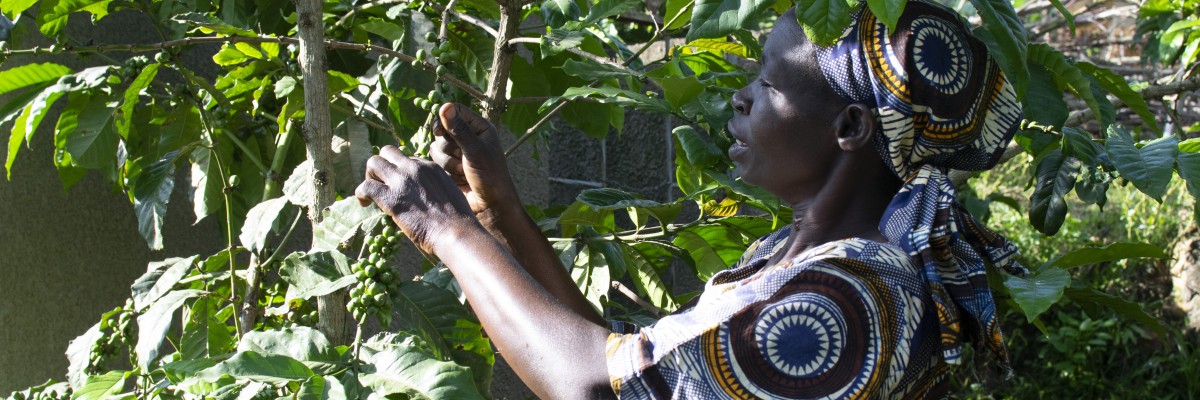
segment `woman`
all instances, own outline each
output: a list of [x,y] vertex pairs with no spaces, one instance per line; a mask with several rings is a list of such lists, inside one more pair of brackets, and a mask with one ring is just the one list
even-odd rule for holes
[[896,29],[890,32],[864,8],[854,15],[855,22],[837,44],[823,49],[808,42],[791,12],[781,17],[765,44],[761,76],[733,96],[734,116],[728,127],[736,141],[728,152],[743,180],[766,189],[793,206],[794,224],[757,241],[736,266],[713,277],[697,304],[641,329],[611,328],[587,303],[532,220],[523,211],[499,149],[496,129],[463,106],[443,105],[433,162],[408,158],[390,146],[368,162],[367,179],[355,193],[364,205],[373,202],[387,212],[419,247],[440,257],[455,275],[492,340],[516,372],[540,397],[563,399],[622,397],[684,398],[821,397],[921,398],[945,395],[948,364],[958,364],[964,341],[979,340],[1003,359],[1004,353],[984,270],[988,263],[1018,274],[1023,270],[1011,260],[1015,250],[1002,238],[976,223],[954,200],[954,190],[944,175],[948,169],[990,169],[1015,130],[1021,115],[1011,87],[952,10],[911,0]]

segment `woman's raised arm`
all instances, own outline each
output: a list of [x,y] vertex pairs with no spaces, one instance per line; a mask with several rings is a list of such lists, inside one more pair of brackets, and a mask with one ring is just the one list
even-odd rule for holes
[[479,223],[462,193],[444,170],[431,162],[407,157],[394,147],[388,146],[368,161],[366,180],[356,189],[356,196],[365,205],[373,203],[383,209],[418,247],[441,258],[454,274],[489,336],[520,377],[535,393],[544,398],[613,398],[606,367],[605,346],[610,330],[583,316],[552,295],[527,272],[493,236]]
[[536,224],[524,210],[502,153],[497,130],[487,121],[464,106],[456,104],[444,104],[440,110],[439,123],[434,130],[436,139],[432,147],[431,158],[448,172],[482,225],[504,245],[531,276],[552,295],[577,313],[595,323],[605,325],[604,321],[585,298]]

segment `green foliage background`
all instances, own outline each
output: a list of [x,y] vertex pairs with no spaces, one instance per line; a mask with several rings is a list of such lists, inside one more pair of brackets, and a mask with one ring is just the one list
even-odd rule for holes
[[[0,45],[0,61],[63,52],[96,55],[110,63],[77,71],[55,63],[32,63],[0,71],[0,93],[13,95],[0,109],[0,125],[9,127],[6,174],[43,123],[54,125],[55,165],[66,188],[93,170],[131,201],[148,247],[161,248],[163,215],[190,207],[197,219],[218,218],[228,244],[221,253],[155,262],[132,286],[130,303],[108,313],[70,345],[67,380],[15,392],[11,398],[367,398],[488,398],[494,354],[448,272],[432,264],[425,275],[388,291],[396,331],[337,343],[327,321],[312,318],[317,298],[353,289],[355,260],[372,253],[365,237],[378,229],[382,215],[344,198],[307,221],[315,234],[310,251],[281,254],[308,209],[317,208],[311,170],[330,170],[339,196],[349,196],[365,161],[379,145],[396,144],[409,154],[425,154],[430,138],[430,107],[444,100],[472,104],[525,141],[545,139],[545,122],[556,116],[595,138],[622,128],[626,108],[671,115],[682,124],[673,131],[678,198],[659,203],[613,188],[585,190],[573,204],[534,211],[586,297],[608,317],[644,322],[675,309],[693,295],[668,286],[662,275],[678,264],[703,280],[733,263],[751,242],[789,219],[790,211],[769,194],[728,176],[726,121],[732,116],[727,97],[754,77],[731,59],[758,59],[760,35],[792,1],[671,0],[649,4],[624,0],[486,1],[329,0],[323,3],[322,25],[331,62],[320,78],[300,72],[295,5],[287,0],[0,0],[0,10],[15,26],[0,33],[8,44],[42,34],[57,41],[50,49]],[[1174,71],[1162,81],[1130,82],[1097,58],[1077,59],[1042,37],[1068,37],[1077,29],[1070,4],[974,0],[952,4],[970,20],[1024,100],[1026,119],[1004,167],[974,178],[962,201],[1018,242],[1031,276],[996,279],[992,286],[1006,311],[1018,377],[1005,383],[983,369],[960,372],[963,396],[1021,398],[1152,393],[1179,398],[1196,397],[1197,347],[1162,310],[1162,286],[1141,285],[1142,269],[1164,266],[1168,244],[1190,223],[1200,186],[1200,140],[1178,111],[1179,96],[1199,88],[1200,21],[1195,0],[1152,0],[1139,4],[1136,38],[1145,64]],[[99,20],[120,9],[148,14],[163,42],[143,45],[92,45],[62,29],[72,14]],[[307,158],[301,125],[306,95],[330,100],[336,136],[330,166]],[[796,16],[814,42],[831,42],[847,23],[854,1],[800,0]],[[205,42],[222,45],[212,61],[223,73],[211,81],[175,61],[179,51]],[[880,19],[894,24],[905,0],[867,0]],[[686,38],[660,58],[641,57],[663,35]],[[637,306],[613,300],[613,281],[631,282]],[[191,205],[168,204],[175,184],[192,188]],[[328,93],[305,93],[305,82],[326,78]],[[55,103],[66,107],[55,121],[44,120]],[[176,182],[178,169],[190,169],[190,182]],[[685,207],[701,210],[695,217],[680,218]],[[518,48],[513,59],[497,49]],[[1088,11],[1114,6],[1098,1]],[[1148,365],[1130,373],[1126,365]]]

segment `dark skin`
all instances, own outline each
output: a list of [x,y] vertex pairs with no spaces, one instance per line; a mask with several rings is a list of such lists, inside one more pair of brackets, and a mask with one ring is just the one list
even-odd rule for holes
[[[368,161],[367,177],[355,193],[364,206],[373,203],[385,211],[422,250],[436,255],[451,269],[492,341],[523,381],[540,397],[550,399],[613,398],[603,351],[610,331],[573,282],[539,229],[524,211],[508,171],[494,127],[464,106],[445,104],[439,112],[441,126],[433,150],[433,162],[409,158],[390,145]],[[764,67],[760,77],[734,95],[735,115],[729,125],[738,142],[729,152],[745,181],[761,186],[792,205],[796,221],[786,249],[774,258],[787,259],[823,243],[855,236],[885,242],[876,226],[899,183],[872,148],[876,122],[866,105],[841,103],[819,74],[812,49],[791,16],[783,16],[764,46]]]

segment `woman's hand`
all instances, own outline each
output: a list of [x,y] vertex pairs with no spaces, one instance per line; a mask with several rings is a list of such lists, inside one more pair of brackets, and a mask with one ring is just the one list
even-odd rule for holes
[[464,105],[447,103],[441,106],[434,130],[435,140],[432,146],[431,159],[445,169],[466,198],[471,210],[478,214],[507,212],[513,209],[520,211],[519,197],[507,168],[506,160],[501,148],[496,127]]
[[463,230],[479,226],[470,206],[447,172],[432,162],[408,157],[394,146],[385,146],[378,155],[368,159],[365,181],[357,187],[355,194],[363,207],[373,203],[389,215],[412,241],[425,252],[436,254],[438,245],[450,239]]

